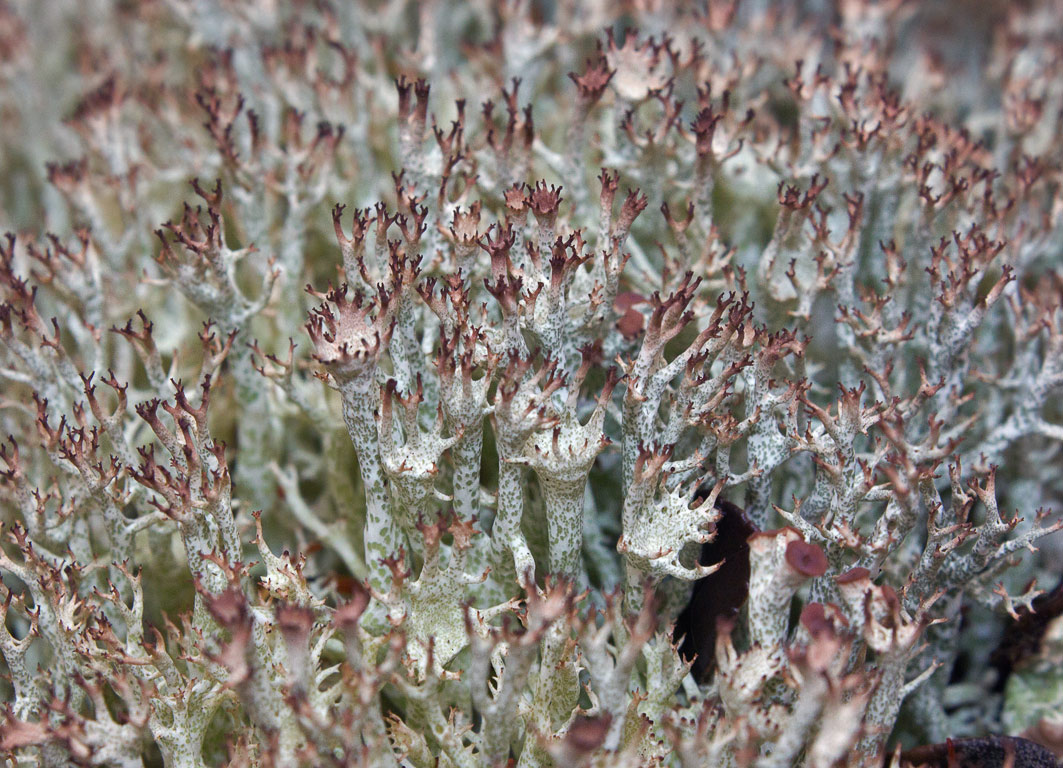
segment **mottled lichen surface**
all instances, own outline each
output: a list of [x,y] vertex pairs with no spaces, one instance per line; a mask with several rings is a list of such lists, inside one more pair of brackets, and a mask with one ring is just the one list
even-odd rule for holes
[[[878,766],[966,749],[1042,761],[1063,748],[1059,595],[1038,596],[1060,582],[1059,506],[1063,500],[1063,7],[1057,2],[573,2],[97,0],[79,4],[0,0],[0,233],[0,493],[0,753],[11,765],[215,766]],[[703,653],[696,679],[673,626],[702,578],[696,595],[713,624],[683,646]],[[725,508],[741,516],[742,540],[712,547]],[[727,566],[704,555],[724,550],[744,559]]]

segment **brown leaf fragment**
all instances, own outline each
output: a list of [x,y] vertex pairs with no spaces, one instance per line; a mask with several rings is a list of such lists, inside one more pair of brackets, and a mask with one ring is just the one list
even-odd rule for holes
[[[696,680],[705,680],[711,673],[715,665],[715,650],[718,618],[730,619],[735,616],[747,598],[750,573],[748,538],[757,531],[741,508],[726,501],[718,500],[715,506],[723,513],[715,525],[715,535],[713,540],[703,545],[699,561],[701,565],[723,564],[714,573],[696,582],[688,605],[677,619],[674,631],[674,638],[683,638],[679,651],[684,660],[694,659],[691,670]],[[703,487],[696,496],[705,499],[709,491]]]
[[1051,751],[1040,745],[1026,739],[995,735],[990,737],[954,740],[950,739],[941,744],[926,745],[901,753],[901,765],[905,768],[1059,768],[1059,763]]

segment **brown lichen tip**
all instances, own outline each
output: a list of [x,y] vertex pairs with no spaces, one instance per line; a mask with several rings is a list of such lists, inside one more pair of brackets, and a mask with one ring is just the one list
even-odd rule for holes
[[822,636],[834,636],[836,632],[834,621],[828,614],[825,606],[820,603],[809,603],[801,610],[800,623],[814,639]]
[[608,713],[599,717],[593,717],[581,716],[576,718],[569,729],[564,740],[566,746],[580,755],[590,754],[600,747],[604,741],[609,729],[612,718]]
[[798,540],[790,542],[787,546],[785,555],[787,563],[797,572],[809,578],[822,576],[828,570],[828,561],[822,549],[817,545]]
[[747,543],[750,547],[762,552],[770,551],[774,547],[776,539],[781,536],[792,537],[796,540],[800,540],[800,532],[795,528],[791,526],[786,526],[782,528],[762,531],[756,531],[747,537]]
[[642,314],[634,308],[629,308],[616,323],[616,327],[626,339],[631,340],[636,339],[641,333],[643,329],[645,320]]
[[357,626],[360,618],[368,606],[371,598],[370,592],[359,581],[353,580],[353,593],[350,600],[336,609],[333,615],[333,625],[342,631],[353,631]]
[[867,568],[861,567],[854,567],[841,574],[836,577],[836,583],[840,585],[844,585],[858,582],[870,578],[870,572]]
[[250,615],[246,598],[240,590],[235,588],[230,588],[216,595],[208,595],[206,601],[207,607],[213,617],[223,628],[231,630],[242,626],[250,622]]

